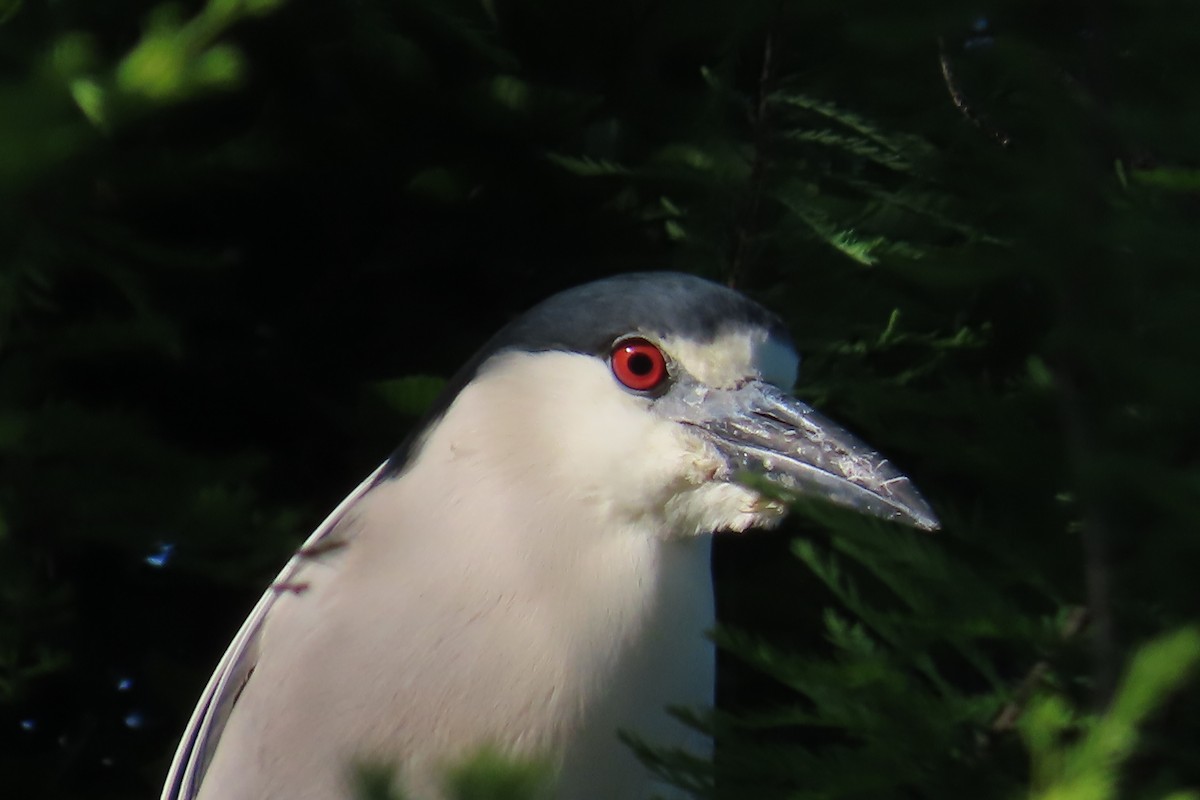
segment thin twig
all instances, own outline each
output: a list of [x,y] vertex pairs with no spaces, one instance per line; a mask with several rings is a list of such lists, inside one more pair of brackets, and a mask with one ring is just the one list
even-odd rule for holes
[[773,32],[768,30],[764,43],[762,67],[760,72],[757,103],[751,114],[751,122],[754,139],[754,157],[748,182],[750,193],[735,231],[735,244],[730,260],[730,269],[727,284],[732,288],[736,288],[745,275],[757,234],[758,215],[765,182],[767,125],[769,113],[769,99],[774,53]]
[[947,51],[944,38],[938,37],[938,57],[942,77],[952,101],[966,119],[1002,146],[1008,146],[1011,142],[1011,137],[1005,132],[989,124],[983,117],[968,101],[959,82],[951,60]]
[[[1081,539],[1087,600],[1092,619],[1093,675],[1095,704],[1102,709],[1111,698],[1116,686],[1118,658],[1110,576],[1111,565],[1110,548],[1111,531],[1094,491],[1086,485],[1087,464],[1095,457],[1096,449],[1093,445],[1081,396],[1073,376],[1063,369],[1056,369],[1054,374],[1068,452],[1074,474],[1081,485],[1079,491],[1083,512]],[[1067,300],[1069,326],[1075,327],[1074,299]]]
[[[1000,733],[1013,729],[1030,701],[1050,669],[1049,661],[1039,660],[1028,672],[1015,691],[1012,699],[999,712],[990,726],[991,732]],[[1089,618],[1088,609],[1084,607],[1074,607],[1068,614],[1060,633],[1061,639],[1065,642],[1075,637],[1083,628]]]
[[[1084,511],[1081,541],[1085,563],[1085,578],[1089,604],[1095,621],[1093,638],[1094,676],[1094,702],[1099,709],[1107,707],[1116,691],[1120,664],[1117,628],[1114,611],[1111,546],[1115,532],[1107,504],[1112,501],[1088,474],[1088,467],[1099,453],[1094,418],[1087,414],[1081,387],[1074,380],[1083,369],[1057,371],[1058,392],[1065,419],[1067,436]],[[1113,49],[1110,34],[1114,25],[1111,3],[1100,0],[1086,4],[1084,24],[1092,33],[1084,38],[1088,65],[1087,74],[1094,111],[1087,116],[1091,124],[1090,139],[1090,163],[1106,165],[1093,184],[1098,187],[1107,184],[1107,167],[1117,146],[1109,120],[1111,112]],[[1087,341],[1077,336],[1085,331],[1097,308],[1082,306],[1089,301],[1095,276],[1091,265],[1083,270],[1071,267],[1066,268],[1065,321],[1072,341]],[[1099,231],[1111,220],[1111,212],[1097,191],[1078,207],[1076,220],[1090,216]]]

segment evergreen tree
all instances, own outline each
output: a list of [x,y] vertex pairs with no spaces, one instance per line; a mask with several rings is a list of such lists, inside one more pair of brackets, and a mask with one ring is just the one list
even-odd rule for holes
[[[555,290],[618,271],[677,268],[736,285],[786,316],[805,358],[798,393],[895,457],[938,508],[945,530],[929,536],[800,501],[787,530],[718,540],[715,566],[722,631],[718,708],[680,711],[718,736],[714,764],[629,738],[653,766],[702,797],[1161,798],[1200,785],[1200,702],[1189,676],[1200,653],[1192,566],[1200,561],[1200,482],[1192,417],[1200,404],[1200,336],[1196,329],[1200,115],[1196,5],[1128,0],[987,3],[766,0],[361,0],[329,4],[257,0],[0,2],[0,792],[7,797],[153,797],[204,678],[261,587],[318,520],[398,442],[449,374],[505,320]],[[459,781],[463,797],[536,792],[536,774],[485,760]],[[387,785],[365,780],[364,796],[386,797]]]

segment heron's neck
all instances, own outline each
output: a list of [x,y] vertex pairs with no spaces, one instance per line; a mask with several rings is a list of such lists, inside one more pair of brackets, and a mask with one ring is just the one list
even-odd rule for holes
[[[407,584],[393,605],[422,602],[438,620],[437,630],[420,632],[447,661],[438,681],[448,685],[442,691],[471,699],[471,708],[487,708],[493,717],[472,723],[497,741],[521,741],[521,751],[558,757],[568,785],[612,788],[614,775],[631,782],[615,796],[647,796],[652,788],[642,783],[646,773],[616,736],[617,729],[633,731],[650,741],[702,751],[704,743],[665,712],[666,706],[705,707],[713,702],[714,650],[704,635],[714,624],[708,536],[664,538],[634,524],[612,528],[601,513],[569,513],[566,506],[538,492],[537,481],[501,486],[487,484],[494,472],[456,464],[474,483],[442,481],[440,471],[417,462],[402,478],[376,486],[359,507],[361,530],[372,538],[349,548],[381,585],[395,585],[391,575],[405,575]],[[381,647],[382,657],[422,645],[406,630]],[[390,537],[388,520],[397,514],[407,519]],[[480,641],[487,643],[487,663],[475,659]]]

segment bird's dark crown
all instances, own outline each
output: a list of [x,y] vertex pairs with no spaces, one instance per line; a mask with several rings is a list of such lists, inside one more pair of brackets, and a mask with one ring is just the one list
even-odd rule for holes
[[743,294],[711,281],[685,273],[651,272],[616,275],[562,291],[544,300],[503,327],[455,374],[409,437],[392,454],[380,480],[397,476],[407,463],[417,440],[445,411],[488,359],[503,351],[562,351],[604,356],[618,337],[634,332],[706,343],[733,329],[763,329],[775,340],[791,342],[785,325],[779,317]]

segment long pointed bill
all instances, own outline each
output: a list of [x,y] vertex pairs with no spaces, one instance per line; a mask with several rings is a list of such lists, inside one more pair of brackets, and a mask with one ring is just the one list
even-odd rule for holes
[[695,384],[671,398],[668,407],[661,409],[669,416],[700,431],[728,461],[731,472],[744,471],[759,473],[783,487],[804,495],[823,497],[832,503],[887,519],[893,519],[924,530],[936,530],[940,525],[933,511],[909,480],[879,453],[806,404],[765,383],[753,381],[733,390],[712,389]]

